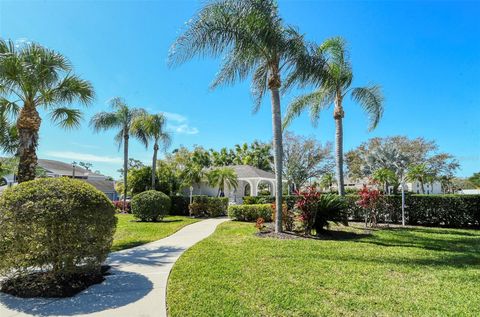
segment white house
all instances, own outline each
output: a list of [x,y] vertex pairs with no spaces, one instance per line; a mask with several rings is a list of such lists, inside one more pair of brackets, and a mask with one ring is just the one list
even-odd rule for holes
[[[236,172],[238,180],[238,185],[236,189],[231,189],[225,188],[225,197],[228,197],[231,203],[242,203],[244,196],[257,196],[260,188],[267,187],[269,192],[275,195],[275,186],[276,182],[274,173],[265,171],[248,165],[235,165],[233,166],[227,166]],[[193,186],[193,195],[200,195],[217,196],[218,192],[218,188],[214,188],[210,186],[205,182],[202,182]],[[188,188],[183,191],[184,195],[190,195],[190,191]]]
[[[116,200],[118,197],[114,187],[114,181],[107,176],[95,173],[78,166],[74,166],[71,164],[53,160],[39,159],[38,162],[38,166],[44,170],[46,177],[69,177],[85,181],[104,193],[112,200]],[[0,178],[0,194],[7,186],[12,186],[15,182],[14,175],[8,175]]]

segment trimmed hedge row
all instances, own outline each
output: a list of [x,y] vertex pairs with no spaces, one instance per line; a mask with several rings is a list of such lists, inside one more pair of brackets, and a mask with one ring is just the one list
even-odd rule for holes
[[[410,225],[440,226],[455,227],[476,227],[480,226],[480,195],[406,195],[405,200],[405,213],[406,223]],[[393,223],[401,223],[401,195],[388,195],[382,196],[379,213],[379,221],[387,221]],[[349,218],[354,221],[363,221],[365,213],[363,209],[356,204],[359,199],[359,195],[347,195],[348,209]]]
[[[219,216],[226,215],[228,207],[228,197],[211,197],[204,195],[196,195],[192,196],[194,215],[202,215],[206,216],[215,217]],[[171,204],[170,215],[174,215],[189,216],[190,214],[189,210],[190,200],[190,196],[170,196]]]
[[259,218],[263,218],[267,222],[272,221],[272,204],[245,204],[243,205],[233,205],[229,206],[228,211],[228,216],[233,219],[240,221],[255,221]]
[[[480,227],[480,195],[431,195],[405,194],[405,209],[406,223],[410,225],[440,226],[455,227]],[[401,223],[401,195],[386,195],[381,197],[381,208],[378,212],[378,220],[382,222],[386,221],[390,223]],[[359,195],[346,195],[347,206],[349,220],[354,221],[364,221],[365,211],[362,207],[358,206],[356,202],[360,199]],[[270,204],[275,201],[275,197],[271,196],[250,196],[244,198],[243,204],[247,205],[254,204]],[[288,209],[292,209],[299,196],[289,195],[284,197],[284,201],[287,205]]]

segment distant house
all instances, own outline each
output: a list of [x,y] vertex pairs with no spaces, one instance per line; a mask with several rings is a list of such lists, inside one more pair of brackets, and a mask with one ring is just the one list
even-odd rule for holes
[[[274,173],[265,171],[255,167],[247,165],[232,165],[234,166],[227,166],[236,172],[238,180],[238,185],[236,189],[231,189],[225,188],[225,197],[228,197],[231,203],[242,203],[244,196],[258,196],[261,190],[275,195],[275,186],[276,182]],[[212,187],[206,182],[202,182],[193,186],[193,195],[199,195],[218,196],[218,188]],[[190,189],[186,188],[183,192],[184,195],[189,195]]]
[[[345,183],[345,188],[355,189],[359,190],[365,185],[368,187],[377,187],[383,188],[383,185],[372,185],[371,181],[367,178],[356,180],[345,178],[344,185]],[[441,183],[437,181],[432,182],[434,183],[424,183],[424,194],[443,194]],[[406,182],[404,188],[406,192],[410,192],[416,194],[422,194],[422,188],[420,182],[416,181],[417,182]],[[394,186],[388,186],[391,194],[393,192]],[[401,188],[399,185],[398,191],[400,192]]]
[[[78,166],[74,166],[71,164],[55,160],[39,159],[38,162],[38,166],[42,169],[45,174],[44,177],[67,177],[82,180],[90,184],[102,192],[106,194],[109,199],[114,200],[118,199],[118,195],[115,190],[114,185],[114,181],[107,176],[90,171]],[[0,194],[5,188],[14,184],[15,180],[13,175],[6,175],[0,181]]]

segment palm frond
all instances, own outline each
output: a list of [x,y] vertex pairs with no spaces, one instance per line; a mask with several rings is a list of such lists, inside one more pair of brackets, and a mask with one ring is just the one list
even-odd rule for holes
[[352,98],[360,104],[364,110],[368,115],[370,120],[369,129],[370,131],[376,128],[383,114],[383,103],[384,99],[381,91],[381,87],[377,85],[373,85],[368,87],[361,87],[352,89]]
[[87,105],[93,101],[94,97],[94,91],[93,87],[91,83],[85,80],[79,78],[78,76],[70,74],[63,78],[60,82],[55,88],[44,91],[41,96],[39,102],[48,105],[56,103],[63,103],[70,104],[78,100],[84,105]]
[[310,117],[313,124],[317,124],[321,110],[330,105],[333,101],[333,96],[334,96],[332,92],[320,89],[315,92],[300,96],[294,99],[294,101],[288,106],[287,113],[284,119],[283,124],[284,129],[290,125],[294,118],[298,117],[307,107],[310,107]]
[[123,126],[121,121],[119,117],[118,117],[116,113],[102,112],[96,114],[92,117],[90,121],[90,126],[94,129],[95,133],[103,130],[107,130],[116,127],[121,127]]
[[69,108],[63,107],[59,107],[52,110],[50,114],[52,121],[59,126],[66,129],[78,128],[81,123],[82,114],[80,110],[76,109]]

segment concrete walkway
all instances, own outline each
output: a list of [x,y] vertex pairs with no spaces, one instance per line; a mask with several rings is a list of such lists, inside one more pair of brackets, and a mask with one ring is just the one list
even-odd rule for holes
[[160,240],[134,248],[112,253],[107,261],[112,267],[111,273],[103,283],[91,287],[74,297],[65,299],[23,299],[0,293],[0,317],[41,316],[75,316],[142,317],[166,317],[166,288],[169,274],[175,262],[185,250],[212,234],[220,223],[228,220],[224,218],[217,218],[204,220],[187,226],[170,236]]

